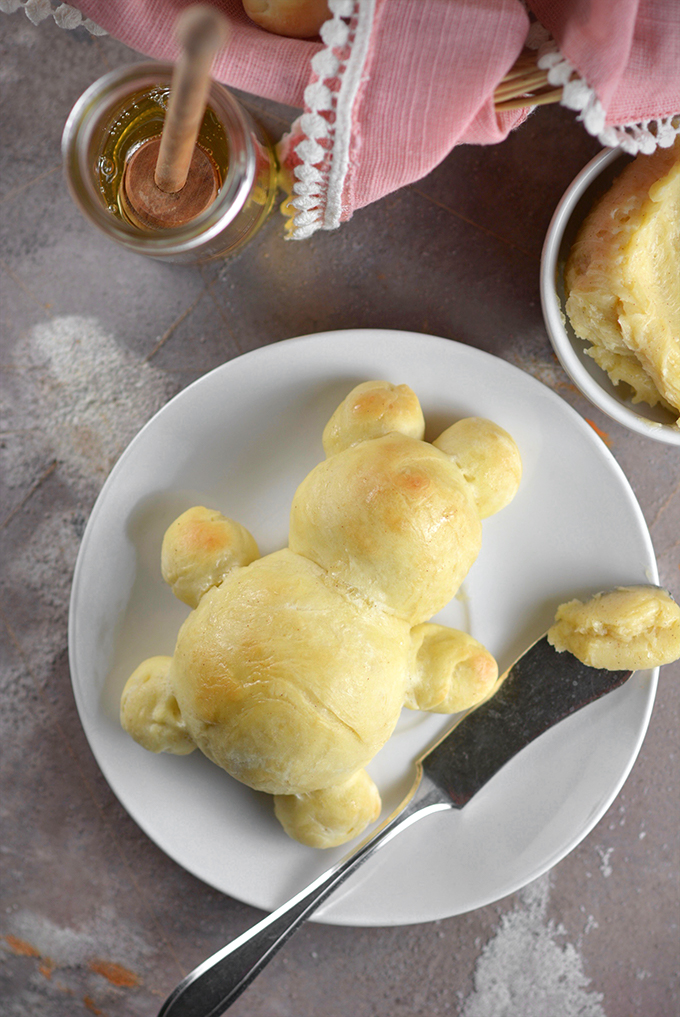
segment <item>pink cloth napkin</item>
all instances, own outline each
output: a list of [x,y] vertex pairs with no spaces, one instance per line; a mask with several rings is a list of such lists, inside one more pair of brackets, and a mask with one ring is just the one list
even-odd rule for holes
[[[658,145],[671,145],[678,133],[678,124],[672,122],[680,112],[680,2],[676,0],[530,0],[531,9],[554,40],[543,60],[542,66],[553,68],[552,79],[556,84],[566,84],[562,104],[578,110],[588,130],[606,145],[620,145],[633,154],[652,151]],[[575,77],[569,82],[570,71]]]
[[[499,142],[527,115],[527,110],[495,113],[492,93],[528,41],[538,49],[539,65],[548,69],[552,84],[564,86],[563,104],[577,111],[586,128],[608,145],[620,144],[629,151],[650,151],[658,144],[671,144],[679,129],[673,115],[680,114],[680,1],[668,0],[529,0],[528,6],[541,24],[532,26],[521,0],[329,0],[332,17],[322,28],[320,40],[291,40],[264,32],[246,17],[239,0],[208,0],[228,14],[234,29],[231,45],[215,60],[214,77],[229,85],[303,110],[279,149],[294,182],[294,238],[303,239],[319,228],[334,229],[356,210],[425,175],[458,143],[491,144]],[[178,12],[192,0],[73,0],[80,12],[135,50],[155,59],[175,60],[177,53],[172,31]]]

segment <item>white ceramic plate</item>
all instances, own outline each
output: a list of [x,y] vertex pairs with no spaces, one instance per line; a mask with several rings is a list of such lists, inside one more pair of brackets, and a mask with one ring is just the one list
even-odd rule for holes
[[614,385],[608,376],[586,352],[587,344],[576,335],[565,313],[566,299],[564,284],[564,270],[571,248],[581,224],[598,199],[608,190],[614,180],[622,171],[630,158],[619,149],[605,149],[587,164],[570,185],[557,206],[548,229],[542,252],[540,278],[542,308],[547,331],[556,354],[567,374],[587,399],[619,424],[643,436],[680,447],[680,431],[671,412],[659,406],[651,407],[644,403],[633,404],[626,394],[628,387]]
[[[472,631],[506,666],[549,626],[560,601],[618,585],[658,581],[654,554],[641,510],[618,464],[591,428],[553,392],[506,362],[453,341],[394,331],[353,329],[280,342],[238,358],[207,374],[170,401],[141,431],[115,466],[94,508],[85,533],[74,576],[69,633],[73,687],[84,729],[106,780],[137,823],[178,864],[228,895],[265,910],[275,909],[346,851],[313,851],[289,840],[274,820],[271,799],[242,786],[196,752],[187,757],[155,756],[136,745],[118,726],[118,699],[128,675],[145,656],[172,653],[177,630],[188,609],[176,600],[160,578],[160,546],[165,527],[193,503],[214,506],[249,527],[264,554],[286,544],[290,500],[300,479],[322,458],[321,430],[336,406],[357,382],[377,378],[408,383],[422,400],[430,439],[461,416],[480,415],[494,419],[514,435],[523,456],[524,478],[513,504],[484,522],[484,545],[464,585],[465,599],[455,599],[437,618]],[[511,762],[461,811],[431,815],[405,831],[344,885],[317,915],[317,920],[340,925],[389,925],[429,921],[469,911],[511,894],[556,864],[592,829],[618,793],[641,747],[655,694],[657,671],[635,673],[625,686],[550,730]],[[405,711],[395,734],[369,767],[382,792],[386,814],[399,803],[411,784],[412,760],[449,724],[447,718]]]

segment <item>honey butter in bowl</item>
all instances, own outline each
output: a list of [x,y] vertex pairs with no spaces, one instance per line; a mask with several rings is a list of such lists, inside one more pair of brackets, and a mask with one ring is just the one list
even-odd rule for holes
[[571,183],[555,211],[544,244],[541,265],[541,297],[545,323],[556,354],[566,373],[585,396],[611,418],[636,433],[680,447],[680,139],[672,146],[632,158],[618,149],[607,149],[594,158]]

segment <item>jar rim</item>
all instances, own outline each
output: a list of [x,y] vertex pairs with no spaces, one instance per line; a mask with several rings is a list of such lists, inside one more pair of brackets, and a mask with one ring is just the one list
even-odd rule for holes
[[110,237],[141,254],[164,256],[189,252],[203,246],[221,233],[237,215],[247,199],[255,179],[256,155],[248,124],[240,105],[223,84],[212,79],[207,102],[219,118],[227,134],[230,152],[226,174],[215,201],[194,219],[184,225],[156,231],[144,231],[114,216],[106,207],[96,186],[90,159],[97,129],[101,129],[108,116],[129,97],[139,91],[169,84],[174,70],[174,64],[159,62],[139,62],[109,71],[90,85],[75,103],[67,119],[62,136],[62,154],[67,182],[73,198],[84,214]]

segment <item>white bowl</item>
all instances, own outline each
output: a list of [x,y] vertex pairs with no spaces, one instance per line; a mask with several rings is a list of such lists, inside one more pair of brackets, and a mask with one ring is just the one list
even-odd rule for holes
[[659,406],[650,407],[643,403],[634,403],[625,397],[626,386],[616,387],[608,376],[585,351],[587,346],[573,331],[565,312],[564,267],[579,227],[598,198],[604,194],[630,158],[619,149],[606,149],[587,164],[565,192],[553,215],[545,240],[541,259],[540,282],[542,309],[549,337],[560,363],[573,382],[588,400],[617,422],[635,432],[658,441],[680,446],[680,429],[675,424],[672,414]]

